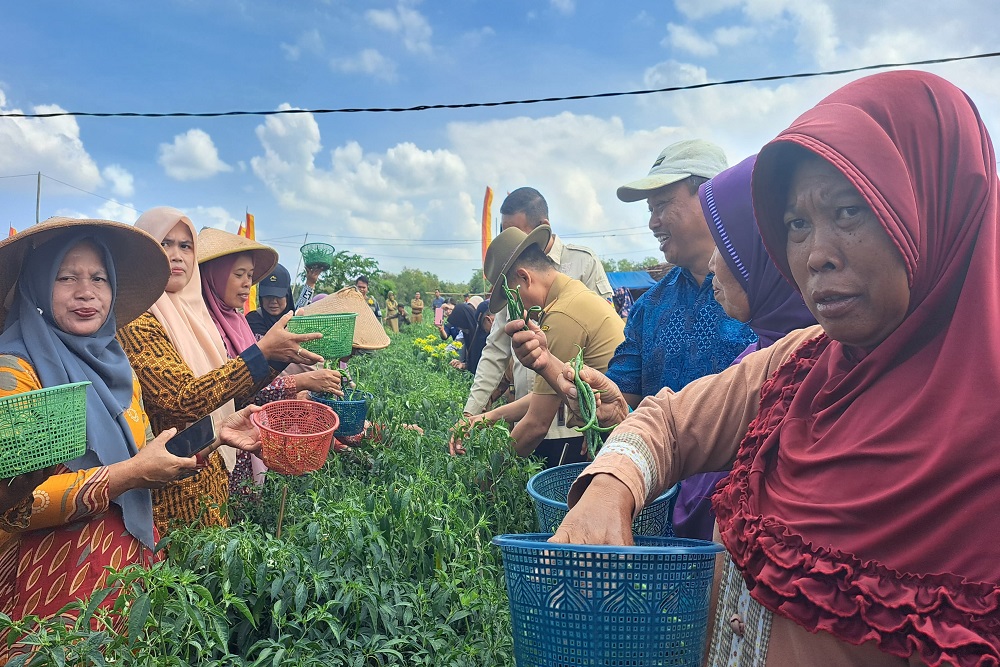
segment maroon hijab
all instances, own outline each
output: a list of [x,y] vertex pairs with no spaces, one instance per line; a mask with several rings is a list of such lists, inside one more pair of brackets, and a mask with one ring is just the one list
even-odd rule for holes
[[1000,217],[996,163],[992,143],[973,103],[960,90],[937,76],[920,72],[892,72],[871,76],[844,86],[803,115],[760,152],[753,176],[753,198],[761,234],[776,264],[790,280],[783,217],[788,184],[787,145],[798,145],[830,162],[862,193],[903,257],[912,287],[908,314],[896,330],[858,362],[845,353],[844,346],[823,336],[803,346],[762,388],[760,410],[740,448],[731,481],[715,498],[723,539],[758,602],[812,631],[822,629],[851,644],[874,640],[882,651],[899,656],[918,655],[929,664],[1000,665],[1000,457],[997,453],[1000,405],[994,393],[1000,385]]

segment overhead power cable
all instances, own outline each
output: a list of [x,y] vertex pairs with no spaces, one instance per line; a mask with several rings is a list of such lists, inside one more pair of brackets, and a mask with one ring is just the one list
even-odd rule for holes
[[413,112],[446,109],[462,109],[521,105],[643,95],[726,86],[747,83],[754,83],[828,76],[898,67],[909,67],[998,57],[1000,52],[992,52],[969,55],[895,63],[885,63],[842,69],[735,79],[661,88],[515,100],[445,104],[426,104],[407,107],[351,107],[327,109],[288,109],[257,111],[240,110],[216,112],[102,112],[68,111],[38,113],[0,112],[0,117],[25,118],[48,118],[68,116],[85,117],[138,117],[142,118],[193,117],[269,116],[299,114],[390,113]]

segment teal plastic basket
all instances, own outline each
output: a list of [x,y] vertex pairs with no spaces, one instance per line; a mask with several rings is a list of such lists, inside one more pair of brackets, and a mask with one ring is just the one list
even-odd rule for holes
[[360,434],[364,429],[370,402],[374,399],[373,394],[356,389],[345,389],[343,398],[338,398],[331,394],[313,392],[309,393],[309,399],[328,406],[334,410],[340,419],[340,425],[334,433],[334,437],[350,437]]
[[333,361],[350,355],[352,351],[355,325],[357,313],[335,313],[329,314],[294,316],[290,319],[286,327],[289,332],[297,334],[320,333],[324,336],[319,339],[304,342],[300,345],[305,349],[320,355],[327,361]]
[[574,545],[545,542],[551,534],[502,535],[491,540],[502,552],[511,616],[515,662],[519,667],[560,666],[700,667],[704,654],[715,558],[723,547],[712,542],[675,538],[635,536],[635,547]]
[[[567,498],[571,485],[590,462],[582,462],[558,466],[541,471],[528,480],[527,490],[533,501],[540,531],[555,532],[568,512]],[[640,535],[670,537],[674,535],[672,516],[680,486],[675,484],[643,508],[633,521],[633,534]]]
[[79,382],[11,395],[0,398],[0,479],[5,479],[75,459],[85,454],[87,445],[86,426],[86,389],[90,382]]

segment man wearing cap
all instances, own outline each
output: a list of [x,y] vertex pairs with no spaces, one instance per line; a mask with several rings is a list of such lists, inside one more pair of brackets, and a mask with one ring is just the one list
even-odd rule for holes
[[708,264],[715,246],[697,194],[700,185],[728,167],[722,148],[702,140],[685,140],[669,145],[660,153],[646,177],[618,188],[617,197],[624,202],[647,201],[650,214],[649,225],[667,261],[675,266],[658,283],[643,294],[631,308],[625,330],[625,340],[616,351],[606,375],[618,385],[632,407],[636,407],[643,397],[654,395],[665,386],[677,391],[694,379],[724,370],[757,337],[747,325],[727,316],[715,299]]
[[[584,283],[588,289],[611,301],[612,290],[602,264],[593,251],[586,247],[564,243],[551,231],[547,202],[535,188],[521,187],[508,194],[501,206],[501,231],[513,228],[528,234],[540,227],[547,227],[551,233],[543,251],[555,264],[559,272]],[[489,407],[491,395],[500,384],[512,360],[516,398],[528,395],[534,382],[534,373],[519,363],[512,355],[510,337],[503,331],[508,318],[505,310],[501,309],[495,318],[476,370],[476,375],[463,411],[465,417],[480,414]],[[566,426],[566,410],[561,408],[553,420],[546,438],[550,439],[574,437],[580,435]],[[459,449],[450,443],[450,450],[454,455]]]
[[[560,272],[545,252],[552,235],[548,225],[540,225],[527,234],[515,227],[507,228],[490,243],[485,262],[486,277],[493,285],[489,310],[497,314],[507,309],[504,286],[518,291],[526,309],[540,308],[539,325],[546,335],[550,353],[563,360],[572,359],[581,347],[584,352],[584,363],[594,368],[605,369],[615,349],[623,340],[624,323],[607,300],[589,289],[585,284]],[[546,467],[588,460],[583,436],[574,430],[570,437],[546,438],[548,431],[561,406],[561,399],[542,377],[535,376],[530,394],[471,419],[504,420],[515,425],[511,433],[515,450],[520,456],[537,455],[545,461]]]

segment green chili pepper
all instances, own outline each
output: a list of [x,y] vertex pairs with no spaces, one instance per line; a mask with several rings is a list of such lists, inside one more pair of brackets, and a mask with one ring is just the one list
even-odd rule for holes
[[525,319],[525,325],[522,330],[527,330],[527,320],[534,314],[541,314],[542,308],[538,306],[533,306],[525,312],[525,308],[519,293],[519,286],[513,289],[509,288],[506,275],[503,275],[503,287],[507,301],[508,317],[510,321],[521,319]]
[[599,435],[613,430],[614,426],[602,427],[598,423],[595,391],[580,378],[580,371],[583,365],[583,349],[578,345],[578,353],[571,363],[574,370],[574,382],[577,389],[579,412],[585,423],[580,427],[574,427],[576,431],[584,433],[585,441],[590,455],[595,457],[603,441]]

